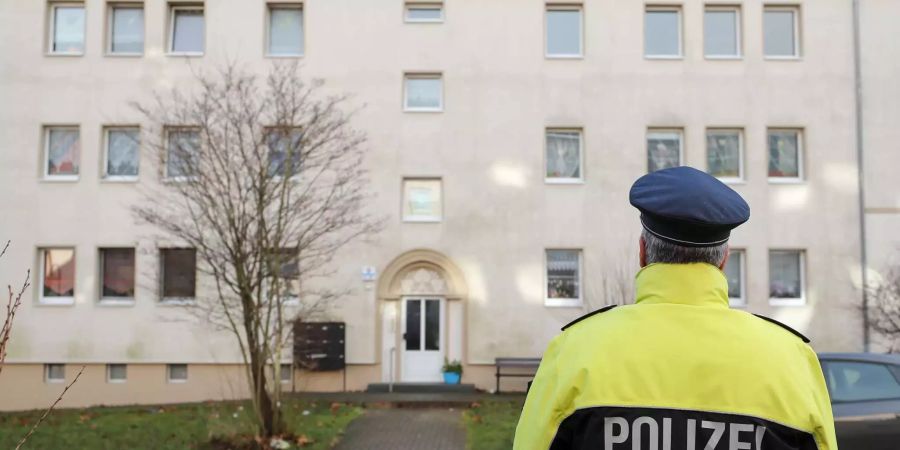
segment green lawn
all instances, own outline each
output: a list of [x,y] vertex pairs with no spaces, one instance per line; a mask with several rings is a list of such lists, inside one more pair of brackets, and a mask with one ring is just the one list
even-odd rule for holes
[[525,399],[519,398],[514,400],[499,401],[489,401],[479,404],[473,404],[471,408],[464,412],[464,420],[467,431],[467,450],[508,450],[512,448],[514,434],[516,425]]
[[[211,449],[216,447],[209,444],[213,439],[252,434],[249,415],[249,404],[241,402],[210,402],[208,403],[161,406],[106,407],[54,411],[29,440],[24,449]],[[304,449],[327,449],[332,447],[350,421],[361,413],[361,408],[352,405],[306,402],[290,399],[285,401],[284,415],[289,430],[305,441]],[[42,412],[35,411],[20,413],[0,413],[0,449],[13,448]],[[296,442],[291,448],[297,448]]]

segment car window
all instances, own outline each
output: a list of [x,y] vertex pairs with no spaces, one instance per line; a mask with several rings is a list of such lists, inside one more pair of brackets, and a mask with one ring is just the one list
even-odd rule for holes
[[900,383],[889,368],[884,364],[840,361],[826,363],[826,376],[832,389],[831,395],[833,401],[856,401],[900,398]]

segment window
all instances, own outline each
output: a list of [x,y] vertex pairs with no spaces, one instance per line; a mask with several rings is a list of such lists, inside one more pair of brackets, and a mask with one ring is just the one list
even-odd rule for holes
[[299,257],[297,248],[281,248],[267,251],[268,281],[268,288],[274,288],[275,293],[271,294],[286,303],[295,303],[299,301]]
[[795,7],[781,7],[767,6],[764,10],[764,53],[767,58],[774,59],[795,59],[800,57],[799,42],[799,9]]
[[442,218],[442,188],[440,179],[403,179],[403,209],[402,211],[403,221],[410,222],[439,222]]
[[728,289],[729,303],[733,306],[745,306],[747,301],[745,294],[744,287],[745,274],[744,271],[744,262],[745,250],[731,249],[729,253],[729,257],[723,271],[728,283]]
[[202,55],[204,51],[204,36],[205,32],[204,15],[204,10],[202,5],[193,5],[191,6],[171,6],[170,13],[169,52],[173,54],[192,55]]
[[582,180],[582,133],[578,130],[551,130],[546,131],[546,180],[550,182],[576,182]]
[[45,381],[48,383],[65,383],[65,364],[45,364]]
[[139,167],[139,129],[135,127],[110,127],[105,130],[106,140],[104,171],[104,178],[108,180],[128,180],[132,181],[137,179]]
[[144,48],[144,11],[141,4],[112,4],[109,10],[108,27],[109,31],[108,40],[109,45],[107,50],[110,54],[133,55],[143,54]]
[[84,5],[80,3],[50,3],[50,25],[49,52],[53,54],[74,55],[81,55],[84,51],[85,23],[85,14]]
[[704,53],[707,58],[739,58],[741,54],[741,42],[740,9],[736,7],[726,7],[710,6],[705,9],[704,20]]
[[195,171],[200,149],[200,133],[197,129],[175,128],[167,130],[167,146],[166,177],[172,179],[188,179]]
[[183,383],[187,381],[188,375],[188,368],[186,364],[167,364],[167,381],[170,383]]
[[768,176],[770,181],[779,182],[789,182],[802,180],[803,176],[802,157],[802,135],[800,130],[770,129],[768,132],[768,151],[769,155],[768,170]]
[[546,9],[546,56],[553,58],[578,58],[582,56],[582,9],[577,6],[553,6]]
[[292,364],[281,364],[280,369],[280,381],[283,383],[290,383],[292,380],[293,372],[293,368]]
[[135,282],[135,250],[131,248],[100,248],[100,257],[101,301],[107,301],[111,302],[122,301],[132,302],[134,298]]
[[79,175],[80,157],[80,133],[78,127],[70,126],[58,127],[46,127],[45,140],[45,178],[57,180],[77,180]]
[[652,172],[663,169],[680,166],[682,158],[682,132],[679,130],[652,130],[647,133],[648,172]]
[[162,297],[163,301],[173,301],[193,299],[195,297],[196,281],[196,253],[195,249],[161,249],[162,281]]
[[644,36],[645,56],[649,58],[663,58],[676,59],[682,56],[680,7],[648,7],[645,12]]
[[75,273],[75,250],[71,248],[46,248],[41,250],[41,273],[40,302],[47,304],[74,304]]
[[740,130],[710,129],[706,133],[707,156],[707,172],[723,181],[741,181],[743,177],[743,161],[742,134]]
[[124,383],[127,378],[127,364],[107,364],[107,381],[110,383]]
[[546,292],[545,305],[550,306],[581,306],[581,250],[550,249],[546,251]]
[[304,51],[303,16],[303,10],[301,4],[269,4],[268,52],[269,56],[302,56]]
[[[887,365],[875,363],[843,361],[826,361],[825,366],[826,377],[831,391],[831,397],[834,402],[845,402],[875,400],[890,400],[900,398],[900,381],[891,371]],[[896,367],[894,373],[900,373]]]
[[405,78],[404,101],[404,109],[407,111],[441,111],[443,107],[442,96],[442,78],[440,74],[406,74]]
[[269,170],[269,174],[275,176],[293,176],[299,173],[301,163],[303,155],[302,140],[302,134],[299,128],[281,129],[273,129],[267,130]]
[[429,3],[407,2],[405,6],[404,16],[407,23],[440,23],[444,21],[443,12],[443,7],[442,3]]
[[770,304],[775,305],[800,305],[805,303],[805,292],[804,255],[802,251],[794,250],[770,250],[769,255],[769,276]]

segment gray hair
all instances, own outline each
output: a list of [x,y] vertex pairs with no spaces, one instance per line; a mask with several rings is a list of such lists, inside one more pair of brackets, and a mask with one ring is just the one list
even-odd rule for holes
[[716,246],[706,247],[688,247],[674,244],[661,239],[644,229],[641,235],[645,244],[645,255],[647,264],[658,263],[680,264],[697,263],[707,263],[717,267],[723,262],[728,249],[728,245],[727,241]]

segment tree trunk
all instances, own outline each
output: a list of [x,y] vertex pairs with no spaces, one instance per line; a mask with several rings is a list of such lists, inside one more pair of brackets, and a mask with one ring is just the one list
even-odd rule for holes
[[267,383],[265,371],[265,361],[261,358],[257,349],[251,347],[250,351],[251,357],[252,386],[253,390],[252,395],[256,396],[256,402],[259,409],[258,413],[261,420],[261,433],[263,437],[270,437],[280,433],[281,429],[280,424],[276,422],[275,408],[278,406],[273,403],[267,388]]

